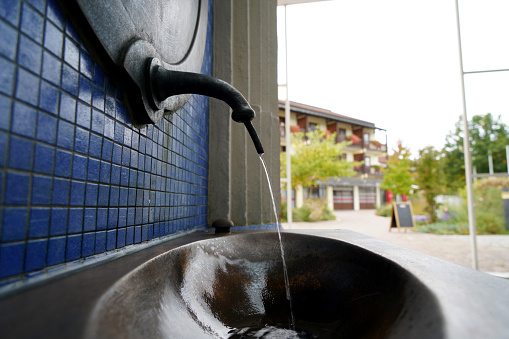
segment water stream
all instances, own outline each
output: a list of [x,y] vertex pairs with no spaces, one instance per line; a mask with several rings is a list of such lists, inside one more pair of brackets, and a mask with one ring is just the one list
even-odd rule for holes
[[260,154],[260,159],[266,174],[267,179],[273,207],[273,210],[275,217],[279,239],[282,260],[283,266],[284,277],[286,290],[286,298],[288,299],[290,307],[290,311],[291,321],[290,325],[291,329],[295,331],[295,326],[290,288],[288,275],[284,253],[284,250],[281,237],[281,224],[278,216],[276,207],[272,188],[272,184],[270,179],[267,167],[262,154]]

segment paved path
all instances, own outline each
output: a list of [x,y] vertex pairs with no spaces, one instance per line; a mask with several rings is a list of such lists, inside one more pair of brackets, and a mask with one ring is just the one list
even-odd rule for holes
[[[303,222],[293,223],[291,229],[345,229],[354,231],[404,247],[415,250],[468,267],[472,267],[471,238],[467,235],[439,235],[407,231],[398,232],[397,229],[392,229],[389,233],[390,218],[376,216],[374,210],[363,210],[359,211],[335,211],[336,220],[319,222]],[[477,235],[477,246],[479,270],[487,272],[497,272],[503,276],[509,276],[509,235]],[[290,229],[287,224],[283,223],[283,229]]]

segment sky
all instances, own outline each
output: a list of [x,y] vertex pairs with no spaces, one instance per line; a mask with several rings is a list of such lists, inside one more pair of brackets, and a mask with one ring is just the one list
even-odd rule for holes
[[[333,0],[287,6],[288,88],[290,100],[330,110],[334,112],[374,123],[377,127],[387,130],[388,146],[391,151],[399,140],[411,150],[413,157],[418,156],[418,150],[430,145],[440,150],[444,145],[447,134],[454,129],[463,112],[461,78],[455,0]],[[464,72],[509,69],[509,0],[459,0],[463,67]],[[509,125],[509,71],[484,73],[464,74],[468,120],[474,115],[491,113]],[[284,33],[285,11],[283,6],[278,6],[278,83],[282,85],[286,83]],[[376,134],[380,141],[385,141],[385,134]]]

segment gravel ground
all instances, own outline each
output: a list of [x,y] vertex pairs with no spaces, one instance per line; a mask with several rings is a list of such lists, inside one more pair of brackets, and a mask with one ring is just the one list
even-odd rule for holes
[[[470,235],[439,235],[415,232],[410,230],[400,231],[394,228],[389,231],[391,218],[376,216],[374,210],[362,210],[360,211],[335,211],[336,220],[319,222],[303,222],[293,223],[290,228],[287,223],[282,224],[284,229],[343,229],[350,230],[389,242],[393,244],[415,250],[468,267],[472,267],[472,248]],[[485,272],[491,273],[509,278],[509,235],[479,235],[476,237],[478,260],[478,269]]]

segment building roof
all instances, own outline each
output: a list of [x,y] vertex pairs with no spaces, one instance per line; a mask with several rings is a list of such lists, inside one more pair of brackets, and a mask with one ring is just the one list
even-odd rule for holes
[[[290,102],[290,111],[306,114],[323,118],[337,121],[359,126],[371,128],[376,129],[382,129],[377,127],[376,127],[374,123],[369,122],[354,118],[339,114],[326,109],[316,107],[295,102]],[[279,100],[279,108],[284,110],[285,106],[285,101]]]

